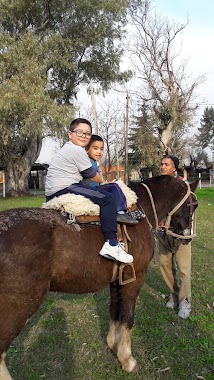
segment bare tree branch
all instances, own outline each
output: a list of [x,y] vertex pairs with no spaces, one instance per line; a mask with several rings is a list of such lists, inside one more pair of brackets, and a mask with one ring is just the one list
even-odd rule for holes
[[131,7],[130,12],[132,27],[134,26],[134,31],[127,48],[130,53],[133,66],[137,75],[143,82],[141,87],[137,92],[137,96],[146,102],[154,116],[154,128],[157,129],[161,146],[166,150],[171,144],[170,140],[175,132],[181,129],[184,130],[190,122],[191,119],[198,105],[192,105],[196,88],[204,81],[204,76],[200,76],[194,79],[190,78],[187,71],[187,61],[180,60],[180,52],[176,54],[175,47],[175,42],[189,24],[189,20],[182,24],[176,24],[160,17],[155,13],[151,7],[152,2],[148,0],[143,1],[138,1]]

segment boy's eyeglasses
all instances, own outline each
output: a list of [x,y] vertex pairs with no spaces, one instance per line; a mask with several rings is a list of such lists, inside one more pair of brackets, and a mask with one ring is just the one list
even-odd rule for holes
[[92,133],[90,132],[84,132],[81,130],[78,129],[70,132],[73,133],[75,132],[76,136],[81,137],[85,137],[89,139],[90,137],[91,139]]

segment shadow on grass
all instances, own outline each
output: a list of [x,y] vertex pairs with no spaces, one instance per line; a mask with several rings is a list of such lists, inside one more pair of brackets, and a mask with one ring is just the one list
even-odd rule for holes
[[31,380],[46,379],[50,380],[59,379],[73,379],[73,373],[75,364],[75,360],[73,353],[73,345],[67,335],[67,325],[63,308],[52,306],[54,300],[51,294],[46,301],[34,315],[26,325],[24,329],[11,345],[7,353],[6,362],[11,375],[16,380]]
[[[195,380],[198,376],[202,376],[207,380],[211,379],[211,352],[210,347],[213,342],[207,331],[200,326],[202,315],[201,310],[190,319],[186,320],[177,319],[176,311],[166,309],[161,294],[164,283],[160,274],[158,265],[151,263],[147,274],[146,281],[137,300],[134,325],[132,335],[132,345],[133,355],[142,369],[139,373],[128,374],[123,372],[114,355],[105,350],[107,333],[109,328],[109,305],[110,301],[109,290],[105,289],[93,296],[77,296],[52,293],[34,316],[27,324],[23,331],[11,346],[7,359],[7,364],[10,371],[15,380],[75,380],[79,379],[108,380],[122,379],[133,380]],[[92,317],[95,309],[99,318]],[[59,306],[64,304],[64,308]]]

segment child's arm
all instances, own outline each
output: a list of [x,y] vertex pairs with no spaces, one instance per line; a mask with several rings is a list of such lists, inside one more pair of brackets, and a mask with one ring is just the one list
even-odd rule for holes
[[98,173],[93,177],[89,178],[90,180],[94,182],[101,183],[103,182],[103,179],[99,173]]

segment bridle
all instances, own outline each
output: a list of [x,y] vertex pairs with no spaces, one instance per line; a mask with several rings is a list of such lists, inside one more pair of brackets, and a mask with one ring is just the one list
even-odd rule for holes
[[[168,213],[165,224],[164,229],[165,234],[177,238],[184,240],[182,239],[191,239],[196,236],[196,214],[194,218],[193,217],[193,206],[197,205],[197,199],[196,194],[192,192],[188,183],[186,183],[187,187],[187,192],[180,202]],[[184,203],[189,197],[190,202],[187,205],[187,207],[190,207],[189,221],[189,225],[188,227],[190,231],[194,232],[189,234],[191,235],[182,235],[174,233],[170,228],[171,219],[173,215]],[[155,226],[155,231],[157,232],[161,230],[162,231],[162,228],[160,229],[159,225],[158,220],[156,209],[152,195],[151,191],[147,185],[142,183],[142,184],[146,189],[150,199],[153,211],[155,222],[156,228]],[[195,199],[193,203],[192,198],[190,195],[194,195]]]

